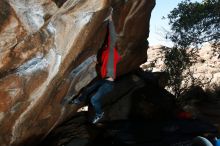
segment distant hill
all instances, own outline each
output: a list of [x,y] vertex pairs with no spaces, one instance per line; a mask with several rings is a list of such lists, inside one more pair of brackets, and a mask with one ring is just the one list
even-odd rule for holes
[[[215,53],[214,48],[212,48],[210,44],[206,44],[199,50],[197,55],[198,55],[197,59],[194,65],[190,67],[191,74],[192,76],[200,86],[205,90],[213,90],[220,86],[220,56],[216,51]],[[148,53],[148,59],[146,63],[141,66],[145,70],[149,70],[153,72],[164,71],[165,67],[164,61],[165,57],[165,50],[170,48],[164,46],[159,45],[155,46],[151,46],[148,50],[147,55]],[[189,85],[190,86],[192,82],[190,82]]]

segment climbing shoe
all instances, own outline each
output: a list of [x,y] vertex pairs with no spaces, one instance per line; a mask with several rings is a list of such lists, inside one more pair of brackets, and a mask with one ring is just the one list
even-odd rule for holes
[[102,114],[96,114],[93,120],[92,119],[92,124],[96,124],[100,122],[104,116],[104,112],[100,113]]

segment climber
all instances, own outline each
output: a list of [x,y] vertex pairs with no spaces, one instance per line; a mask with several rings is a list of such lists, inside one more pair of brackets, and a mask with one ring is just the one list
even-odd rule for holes
[[93,120],[92,121],[93,124],[97,124],[103,117],[104,116],[104,112],[102,111],[101,102],[101,98],[111,91],[113,90],[114,83],[113,83],[116,77],[116,67],[121,57],[119,55],[116,48],[116,33],[111,14],[110,15],[108,21],[107,33],[105,39],[103,46],[100,50],[100,57],[98,54],[98,64],[96,64],[100,66],[99,72],[101,78],[89,87],[86,88],[79,96],[79,97],[71,101],[71,103],[78,105],[93,93],[94,93],[91,98],[90,96],[90,101],[95,111],[95,116]]

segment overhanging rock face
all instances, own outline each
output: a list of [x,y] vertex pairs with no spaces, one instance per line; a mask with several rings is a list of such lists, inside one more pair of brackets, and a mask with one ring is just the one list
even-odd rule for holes
[[122,59],[119,65],[119,70],[118,74],[123,74],[135,69],[146,60],[147,39],[149,32],[149,23],[151,12],[155,4],[155,0],[129,0],[125,1],[121,0],[68,0],[63,4],[60,2],[58,7],[55,2],[51,0],[25,0],[21,1],[13,0],[0,0],[0,7],[1,10],[0,15],[0,142],[1,146],[5,146],[32,145],[43,138],[58,124],[74,113],[74,109],[69,106],[59,104],[66,95],[71,85],[71,94],[77,94],[81,88],[85,86],[96,77],[95,65],[96,55],[103,41],[106,31],[106,25],[105,20],[109,13],[110,7],[113,6],[113,17],[118,37],[117,42]]

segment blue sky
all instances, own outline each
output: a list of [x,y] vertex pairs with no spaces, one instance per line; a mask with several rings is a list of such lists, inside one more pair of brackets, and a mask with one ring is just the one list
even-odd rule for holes
[[[159,45],[172,46],[172,43],[166,40],[165,39],[165,30],[168,30],[168,32],[170,28],[168,24],[168,20],[164,20],[160,19],[164,16],[166,17],[169,12],[174,9],[177,5],[177,4],[181,2],[183,0],[156,0],[156,4],[155,8],[154,8],[151,16],[150,25],[150,32],[148,40],[150,46],[155,45]],[[200,2],[203,0],[193,0],[191,1],[196,1]]]

